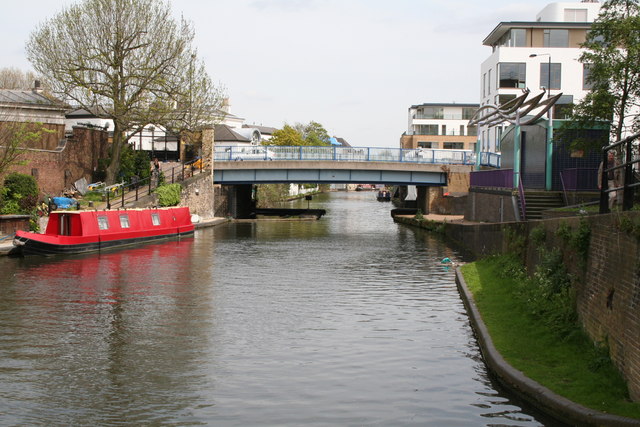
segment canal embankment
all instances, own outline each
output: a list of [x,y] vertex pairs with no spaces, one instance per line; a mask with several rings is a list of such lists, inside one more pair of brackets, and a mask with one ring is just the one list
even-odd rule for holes
[[[640,272],[638,258],[638,244],[640,233],[640,216],[636,213],[614,213],[616,214],[513,223],[470,223],[460,219],[450,220],[445,219],[401,217],[395,218],[397,222],[437,231],[479,257],[494,254],[516,253],[529,272],[534,272],[543,261],[545,254],[554,253],[559,257],[571,280],[571,291],[575,296],[576,313],[582,327],[596,345],[608,350],[610,358],[627,383],[630,398],[636,402],[640,399],[639,356],[640,330],[637,306],[640,296]],[[576,416],[573,402],[566,402],[550,411],[564,410],[569,418],[580,424],[586,419],[593,419],[593,425],[640,425],[640,420],[623,420],[586,408],[580,409]],[[562,401],[539,385],[528,387],[517,375],[504,382],[517,392],[522,392],[534,405],[541,405],[541,396],[550,396],[549,400],[556,403]],[[480,344],[491,338],[484,328],[476,328]],[[487,359],[488,366],[498,376],[495,366],[502,367]],[[463,298],[473,302],[471,295],[462,291]]]

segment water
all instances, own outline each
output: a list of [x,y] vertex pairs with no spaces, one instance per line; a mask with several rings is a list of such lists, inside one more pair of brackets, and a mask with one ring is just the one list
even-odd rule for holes
[[430,234],[392,223],[389,204],[377,202],[372,192],[317,195],[310,207],[329,211],[321,221],[238,223],[197,231],[194,238],[87,256],[47,258],[0,259],[0,425],[148,425],[315,426],[410,425],[449,426],[540,426],[545,421],[498,390],[489,379],[455,284],[453,272],[439,264],[443,257],[464,261],[461,254]]

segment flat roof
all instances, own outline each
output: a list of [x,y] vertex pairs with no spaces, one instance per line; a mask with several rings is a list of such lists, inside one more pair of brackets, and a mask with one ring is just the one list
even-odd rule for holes
[[565,29],[587,29],[591,28],[592,24],[591,22],[548,22],[526,21],[510,21],[508,22],[500,22],[483,41],[483,45],[492,46],[505,34],[513,28],[542,28]]
[[474,108],[479,108],[480,105],[477,103],[424,103],[422,104],[413,105],[409,108],[428,107],[453,107]]

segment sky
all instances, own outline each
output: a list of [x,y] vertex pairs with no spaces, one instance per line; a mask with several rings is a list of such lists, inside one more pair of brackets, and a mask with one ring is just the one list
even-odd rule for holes
[[[170,4],[177,18],[182,16],[192,23],[195,33],[194,44],[212,79],[224,87],[230,99],[231,113],[245,119],[245,123],[281,128],[285,124],[320,122],[332,136],[342,137],[353,146],[374,146],[397,147],[401,136],[408,126],[408,108],[412,105],[437,102],[479,103],[480,64],[491,54],[491,48],[482,45],[482,40],[502,21],[533,21],[537,13],[552,1],[544,0],[465,0],[171,0]],[[67,6],[82,0],[0,0],[0,68],[15,67],[25,71],[33,69],[26,58],[25,44],[29,36],[38,26]]]

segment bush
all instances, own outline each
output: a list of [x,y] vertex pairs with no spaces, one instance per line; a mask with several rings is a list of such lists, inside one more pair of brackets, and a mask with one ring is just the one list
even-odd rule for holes
[[176,183],[177,184],[172,184],[164,185],[160,186],[155,190],[158,196],[159,201],[159,205],[163,207],[174,206],[179,205],[182,187],[181,185]]
[[17,173],[11,173],[4,179],[4,186],[0,192],[0,214],[33,214],[37,204],[39,191],[35,178],[29,175]]
[[142,181],[150,176],[150,171],[149,156],[148,152],[139,150],[134,150],[131,145],[126,144],[122,150],[119,174],[119,179],[127,183],[131,182],[134,175],[137,176],[139,181]]

